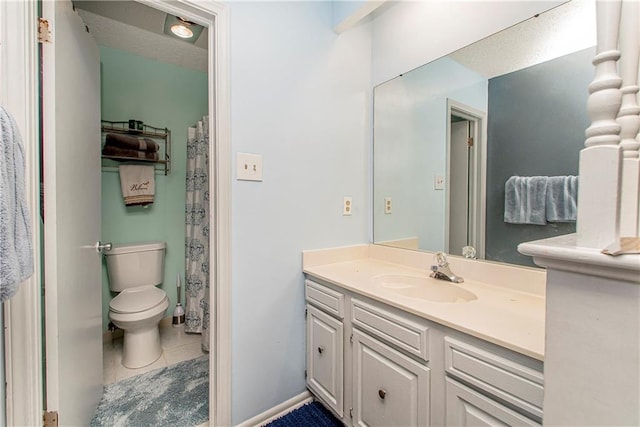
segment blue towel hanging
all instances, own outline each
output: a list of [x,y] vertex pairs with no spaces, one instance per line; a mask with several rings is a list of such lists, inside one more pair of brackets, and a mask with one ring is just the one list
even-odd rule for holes
[[575,222],[577,215],[577,204],[578,182],[578,177],[574,176],[555,176],[548,179],[546,195],[546,219],[550,222]]
[[546,201],[547,177],[543,176],[534,176],[530,177],[512,176],[505,182],[505,199],[504,222],[515,224],[523,224],[546,225],[545,205]]
[[30,218],[25,196],[25,160],[21,137],[15,121],[4,108],[0,106],[0,301],[4,301],[12,297],[17,291],[20,283],[32,275],[33,271],[33,257],[32,234]]

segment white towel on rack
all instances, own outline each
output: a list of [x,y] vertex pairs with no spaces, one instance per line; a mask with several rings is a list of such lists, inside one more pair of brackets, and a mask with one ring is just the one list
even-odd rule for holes
[[33,271],[33,258],[32,235],[29,212],[25,196],[25,161],[21,137],[15,121],[4,108],[0,106],[0,300],[4,301],[12,297],[17,291],[20,283],[32,275]]
[[151,165],[120,165],[119,170],[121,189],[125,205],[129,206],[136,205],[147,205],[154,202],[155,188],[155,168]]
[[505,199],[504,222],[516,224],[523,224],[546,225],[545,209],[547,176],[534,176],[530,177],[512,176],[505,182]]

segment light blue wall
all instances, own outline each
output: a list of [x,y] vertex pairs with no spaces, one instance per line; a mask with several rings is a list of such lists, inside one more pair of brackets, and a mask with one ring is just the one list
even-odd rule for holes
[[332,12],[332,27],[336,26],[349,17],[354,13],[361,7],[370,1],[368,0],[351,0],[347,1],[333,1],[332,4],[333,9]]
[[[374,131],[374,240],[378,242],[418,237],[420,249],[443,250],[445,240],[445,190],[434,190],[434,175],[446,176],[446,155],[447,99],[452,99],[482,111],[487,111],[487,79],[449,58],[445,57],[375,87]],[[393,213],[384,214],[384,197],[392,197]]]
[[[185,235],[184,212],[187,127],[194,125],[197,120],[207,113],[207,74],[160,62],[115,49],[100,47],[102,87],[101,99],[102,119],[120,121],[134,118],[152,126],[169,128],[172,132],[171,173],[167,176],[156,172],[156,193],[154,202],[149,208],[135,207],[125,207],[122,198],[118,172],[103,170],[102,177],[102,240],[116,244],[156,240],[166,241],[165,282],[159,287],[166,291],[171,301],[166,316],[171,316],[176,300],[176,274],[184,275],[184,245]],[[106,267],[103,261],[103,327],[107,328],[109,300],[113,297],[109,290]]]
[[[369,210],[368,182],[370,147],[370,37],[366,26],[356,28],[338,36],[332,31],[332,6],[330,2],[231,2],[231,119],[232,151],[263,154],[263,182],[232,181],[232,420],[234,425],[281,403],[305,390],[305,340],[304,293],[301,254],[302,250],[368,242]],[[352,216],[342,216],[342,200],[344,195],[353,196],[354,211]]]

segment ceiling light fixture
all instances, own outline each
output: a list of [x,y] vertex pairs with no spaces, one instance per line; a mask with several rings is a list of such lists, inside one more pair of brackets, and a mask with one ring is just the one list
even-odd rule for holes
[[167,14],[165,20],[164,29],[164,33],[181,39],[188,42],[193,43],[197,40],[203,30],[202,26],[183,18]]
[[171,26],[171,32],[177,36],[183,38],[187,39],[193,37],[193,31],[189,29],[189,28],[182,24],[176,24]]

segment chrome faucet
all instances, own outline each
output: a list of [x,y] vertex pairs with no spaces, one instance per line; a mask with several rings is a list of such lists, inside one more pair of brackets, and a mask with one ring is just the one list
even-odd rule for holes
[[464,279],[454,274],[451,270],[445,253],[441,252],[436,252],[434,259],[437,265],[432,265],[430,277],[455,283],[460,283],[464,282]]

